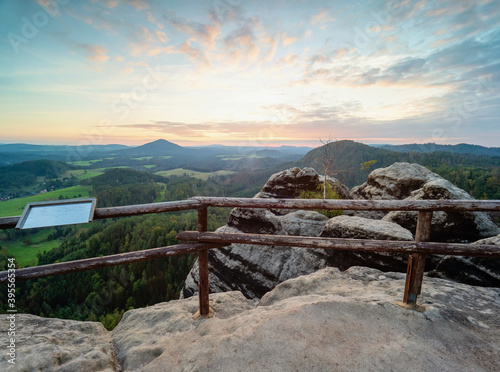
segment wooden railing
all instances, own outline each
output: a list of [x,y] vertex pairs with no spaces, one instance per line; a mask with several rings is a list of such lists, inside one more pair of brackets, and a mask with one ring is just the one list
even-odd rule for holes
[[[500,258],[500,246],[433,242],[429,242],[431,230],[433,211],[500,211],[500,200],[335,200],[269,199],[208,197],[196,197],[184,201],[157,203],[95,209],[94,219],[101,219],[194,209],[198,209],[198,231],[186,231],[178,233],[177,239],[194,242],[172,246],[155,248],[146,250],[20,269],[15,270],[16,280],[24,280],[47,276],[119,265],[194,252],[198,252],[199,270],[199,317],[209,317],[211,313],[209,305],[209,277],[208,250],[229,245],[233,243],[269,246],[292,246],[306,248],[382,252],[396,252],[409,254],[403,304],[416,306],[417,298],[421,291],[426,254],[435,254],[492,257]],[[418,211],[418,219],[414,242],[359,239],[346,239],[240,233],[236,234],[207,232],[207,207],[229,207],[279,209],[301,209],[411,211]],[[0,229],[14,228],[20,217],[0,218]],[[0,276],[0,283],[7,282],[8,271],[1,271]]]

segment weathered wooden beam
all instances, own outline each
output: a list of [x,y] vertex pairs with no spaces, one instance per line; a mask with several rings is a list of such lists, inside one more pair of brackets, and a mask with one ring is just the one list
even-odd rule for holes
[[[216,243],[191,243],[150,249],[100,257],[79,260],[25,268],[15,270],[15,276],[16,280],[26,280],[40,277],[65,274],[69,273],[125,264],[167,257],[169,256],[180,255],[198,251],[206,251],[213,248],[218,248],[225,245]],[[6,283],[8,271],[2,271],[0,274],[0,283]]]
[[[417,300],[417,296],[421,293],[422,284],[425,267],[426,255],[417,253],[412,255],[408,261],[407,272],[403,302],[405,304],[416,304]],[[415,243],[428,242],[430,239],[432,218],[433,212],[431,211],[419,211],[415,237]]]
[[[198,251],[199,279],[198,283],[199,303],[199,317],[206,317],[210,314],[209,299],[209,283],[208,250]],[[208,222],[208,218],[207,207],[202,207],[198,209],[198,232],[204,232],[207,230]]]
[[177,234],[177,240],[194,241],[217,243],[227,243],[250,244],[272,246],[293,246],[307,248],[318,248],[340,250],[404,253],[411,254],[415,253],[428,254],[458,255],[488,257],[500,257],[500,246],[496,245],[481,245],[452,243],[401,241],[379,240],[349,239],[293,236],[261,234],[200,232],[194,231],[185,231]]
[[318,199],[286,199],[264,198],[239,198],[217,197],[194,197],[187,200],[196,200],[203,204],[215,207],[233,207],[256,208],[295,209],[322,209],[355,210],[381,210],[390,211],[394,210],[411,211],[425,210],[430,211],[434,210],[451,211],[500,211],[500,200],[352,200]]
[[[300,199],[273,199],[245,198],[205,197],[196,197],[180,201],[102,208],[97,208],[94,215],[94,219],[100,219],[122,217],[145,214],[192,209],[205,205],[220,207],[272,208],[281,209],[327,209],[350,210],[383,210],[387,211],[398,210],[406,211],[411,210],[432,210],[455,211],[500,211],[500,200],[330,200],[316,199],[312,200]],[[0,229],[15,228],[20,216],[0,218]]]
[[201,203],[195,200],[185,200],[181,201],[178,201],[155,203],[132,205],[115,207],[101,208],[97,208],[94,214],[94,219],[100,219],[131,216],[146,214],[194,209],[198,208]]

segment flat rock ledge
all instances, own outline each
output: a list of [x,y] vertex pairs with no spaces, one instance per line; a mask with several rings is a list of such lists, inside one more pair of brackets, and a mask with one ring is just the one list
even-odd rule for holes
[[[191,317],[197,308],[197,298],[190,298],[128,311],[120,323],[111,333],[95,323],[45,319],[29,315],[20,315],[18,319],[19,338],[15,371],[223,371],[372,371],[407,370],[430,371],[500,371],[500,289],[476,287],[436,278],[425,277],[419,302],[427,308],[422,312],[404,309],[395,304],[403,296],[404,274],[384,272],[366,267],[352,267],[343,273],[335,268],[328,268],[284,282],[262,297],[258,305],[254,305],[239,292],[213,293],[209,301],[216,314],[213,319],[195,320]],[[1,315],[2,325],[7,323],[6,315]],[[2,366],[7,361],[2,351]],[[3,338],[2,350],[7,349]]]

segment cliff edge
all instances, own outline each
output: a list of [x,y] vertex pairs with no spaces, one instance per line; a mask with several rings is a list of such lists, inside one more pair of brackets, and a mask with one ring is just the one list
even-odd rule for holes
[[[211,306],[215,311],[214,319],[192,320],[192,314],[197,310],[197,298],[173,301],[126,312],[120,324],[110,333],[97,323],[42,318],[30,315],[17,315],[17,336],[16,365],[10,370],[23,371],[240,371],[377,371],[402,370],[437,371],[500,371],[500,289],[476,287],[437,278],[425,277],[420,303],[426,307],[424,313],[404,309],[395,304],[403,296],[404,274],[381,271],[365,267],[352,267],[342,272],[336,268],[325,268],[312,274],[285,281],[262,297],[257,306],[236,291],[210,295]],[[5,353],[7,347],[5,336],[2,340],[1,366],[8,366]],[[6,315],[1,315],[2,325],[7,323]]]

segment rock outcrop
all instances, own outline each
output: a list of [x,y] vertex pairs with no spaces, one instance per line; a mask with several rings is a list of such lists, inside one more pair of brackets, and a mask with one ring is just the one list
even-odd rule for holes
[[[209,250],[209,284],[211,293],[239,290],[248,298],[256,300],[284,280],[311,273],[327,266],[326,258],[320,252],[296,247],[288,247],[233,244],[227,247]],[[315,231],[317,237],[329,219],[319,213],[310,211],[299,211],[283,216],[277,217],[280,221],[280,228],[279,233],[283,235],[299,233],[303,235],[312,235]],[[198,267],[197,260],[187,277],[180,298],[187,298],[197,293],[199,276]],[[238,233],[242,231],[228,226],[224,226],[216,230],[217,232]],[[314,228],[303,228],[310,225]]]
[[[407,255],[399,254],[368,253],[326,250],[306,250],[302,248],[269,247],[234,244],[226,248],[209,251],[210,292],[241,291],[247,298],[258,298],[284,280],[307,274],[328,266],[338,267],[343,270],[353,266],[361,265],[387,271],[406,271]],[[416,226],[417,212],[392,212],[386,215],[382,212],[354,212],[328,220],[318,212],[234,208],[231,213],[227,226],[217,231],[290,235],[319,236],[338,238],[413,240]],[[357,199],[406,199],[410,200],[433,199],[472,199],[467,193],[419,164],[396,163],[389,167],[378,169],[371,172],[366,183],[351,190],[350,197]],[[438,212],[434,212],[431,241],[474,241],[480,238],[500,234],[499,229],[484,212],[465,213]],[[292,168],[273,175],[255,197],[297,197],[303,191],[316,189],[321,177],[311,168]],[[448,257],[444,261],[439,272],[441,276],[463,280],[468,277],[467,283],[478,284],[484,279],[485,286],[497,283],[498,269],[494,262],[487,266],[484,259],[466,259],[472,269],[468,271],[466,264],[460,265],[465,271],[454,275],[452,268],[456,259]],[[196,263],[186,279],[181,298],[192,296],[198,289],[198,267]],[[434,270],[443,257],[429,255],[425,270]],[[485,266],[480,276],[473,267],[476,263]],[[341,190],[346,187],[334,180],[334,184]],[[494,274],[485,275],[489,270]]]
[[[320,236],[324,237],[354,239],[369,239],[384,240],[413,241],[414,238],[411,232],[395,223],[352,216],[345,216],[341,215],[330,219],[325,226]],[[404,254],[368,252],[357,252],[345,250],[329,250],[324,253],[328,258],[328,264],[343,270],[345,270],[352,266],[365,266],[387,271],[397,271],[404,272],[407,267],[408,255]]]
[[[239,290],[248,298],[259,298],[284,280],[311,273],[328,265],[328,258],[323,251],[311,250],[295,247],[269,247],[254,245],[233,244],[228,247],[209,251],[210,292],[219,292]],[[312,236],[319,236],[328,220],[326,216],[314,211],[299,211],[235,208],[231,212],[227,226],[220,228],[216,232],[237,232],[268,234]],[[302,191],[315,191],[323,179],[311,168],[292,168],[272,175],[255,198],[297,198]],[[181,298],[189,297],[198,292],[198,266],[196,262],[186,279]],[[338,194],[347,195],[347,187],[334,179],[328,179]]]
[[[169,302],[127,312],[117,327],[111,332],[100,330],[91,339],[84,327],[96,328],[95,323],[47,319],[26,315],[18,317],[19,337],[15,370],[60,371],[121,371],[125,372],[188,371],[313,371],[380,371],[401,370],[438,371],[500,371],[500,289],[475,287],[435,278],[425,277],[420,303],[426,307],[424,313],[401,308],[394,302],[401,301],[404,284],[404,273],[386,273],[365,267],[352,267],[345,272],[330,268],[284,282],[265,295],[256,307],[239,292],[211,294],[210,305],[216,311],[213,319],[195,320],[191,316],[197,309],[197,298]],[[111,355],[110,340],[112,341],[116,362]],[[7,315],[0,315],[0,321],[5,325]],[[62,364],[58,360],[62,352],[66,359]],[[39,322],[36,326],[25,326],[32,321]],[[56,333],[58,338],[46,336]],[[105,364],[97,363],[102,357]]]
[[[395,163],[389,167],[377,169],[370,173],[367,182],[360,186],[354,187],[349,194],[353,199],[392,200],[398,199],[409,200],[447,199],[452,200],[474,200],[468,193],[424,167],[417,164],[401,163]],[[469,242],[499,234],[500,230],[484,212],[448,212],[438,211],[433,213],[431,241],[464,242]],[[398,211],[393,211],[384,216],[383,220],[396,223],[415,233],[418,212]],[[377,218],[382,218],[383,214],[379,212],[375,214],[357,213],[351,214]]]
[[[312,168],[308,168],[306,167],[302,169],[295,167],[277,173],[272,175],[263,187],[262,190],[254,197],[261,198],[295,198],[299,196],[302,191],[316,191],[324,179]],[[327,177],[327,181],[331,184],[333,190],[337,192],[341,198],[348,198],[349,189],[335,178]]]
[[[500,287],[500,260],[496,258],[476,257],[458,256],[445,256],[429,274],[436,277],[451,279],[463,283],[488,287]],[[474,244],[500,245],[500,235],[494,237],[483,239],[476,242]]]
[[92,372],[96,371],[107,372],[117,371],[117,364],[111,335],[101,323],[46,318],[27,314],[15,314],[15,365],[8,362],[13,357],[8,354],[9,338],[6,331],[10,323],[7,317],[13,314],[0,315],[0,322],[4,331],[0,343],[2,350],[0,354],[0,363],[3,371],[41,371],[68,372],[73,371]]

